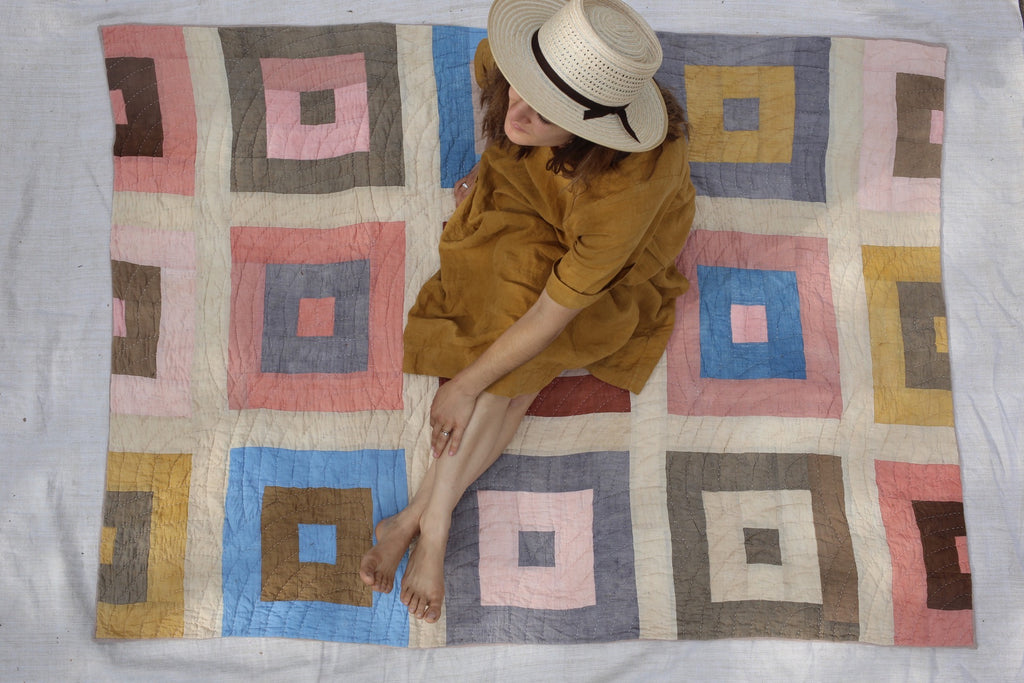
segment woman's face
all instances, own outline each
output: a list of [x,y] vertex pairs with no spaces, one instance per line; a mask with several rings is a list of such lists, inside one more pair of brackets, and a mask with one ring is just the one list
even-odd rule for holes
[[535,147],[558,147],[565,144],[571,140],[573,136],[570,132],[545,120],[510,86],[509,91],[509,104],[504,124],[504,131],[510,141],[520,146]]

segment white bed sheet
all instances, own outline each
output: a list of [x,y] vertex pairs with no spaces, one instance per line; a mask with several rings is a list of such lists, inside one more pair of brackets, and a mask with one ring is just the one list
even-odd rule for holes
[[946,44],[949,50],[943,194],[943,257],[956,413],[975,595],[977,649],[923,649],[792,641],[631,642],[596,646],[486,646],[417,650],[291,640],[220,639],[201,641],[104,642],[92,639],[107,426],[110,334],[109,234],[112,187],[112,133],[98,25],[130,22],[186,24],[329,24],[371,20],[484,26],[487,0],[458,2],[219,0],[25,0],[0,6],[0,463],[0,680],[256,680],[337,678],[347,680],[494,679],[641,680],[689,677],[708,680],[1024,680],[1024,354],[1024,279],[1024,44],[1018,5],[1011,0],[656,0],[633,3],[659,29],[683,32],[751,33],[904,38]]

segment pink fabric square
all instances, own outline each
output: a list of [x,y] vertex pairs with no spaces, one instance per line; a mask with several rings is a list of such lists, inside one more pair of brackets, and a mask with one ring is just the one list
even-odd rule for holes
[[[369,222],[329,229],[254,227],[235,227],[231,228],[232,286],[228,356],[228,405],[232,410],[266,408],[274,410],[344,412],[367,410],[397,410],[402,408],[402,326],[404,313],[405,241],[404,223]],[[261,368],[266,264],[334,263],[367,258],[370,262],[369,356],[367,371],[342,374],[298,374],[264,373]]]
[[110,90],[110,97],[115,124],[123,125],[128,123],[128,119],[125,101],[123,91],[119,89]]
[[[512,606],[534,609],[567,610],[596,605],[593,538],[593,489],[559,492],[478,491],[479,521],[479,572],[481,605],[496,606]],[[519,531],[553,531],[555,540],[555,567],[519,566]]]
[[944,112],[941,110],[931,110],[931,123],[929,141],[934,144],[942,144],[943,140],[944,126]]
[[[963,501],[959,465],[923,465],[879,460],[875,462],[875,475],[881,513],[892,562],[892,594],[894,625],[894,644],[912,646],[967,646],[973,644],[973,610],[946,611],[927,608],[927,593],[926,570],[920,533],[913,507],[913,501]],[[966,538],[962,546],[958,537],[957,543],[962,568],[966,560]]]
[[769,341],[766,309],[765,305],[748,305],[732,304],[731,311],[732,341],[737,344],[744,343],[763,343]]
[[[938,213],[940,209],[940,178],[910,178],[894,177],[892,173],[897,139],[896,73],[901,71],[940,78],[944,78],[947,51],[944,47],[889,40],[867,40],[864,44],[863,73],[863,120],[860,158],[858,200],[861,207],[869,210]],[[932,120],[932,136],[935,132],[934,114]]]
[[[260,60],[263,75],[266,110],[267,158],[303,160],[334,158],[355,152],[368,151],[370,139],[366,73],[364,54],[302,59],[265,58]],[[309,125],[301,124],[300,93],[333,90],[335,102],[335,121],[329,124]]]
[[[668,412],[675,415],[814,417],[839,419],[843,409],[839,365],[838,335],[829,269],[828,241],[820,238],[773,235],[757,235],[737,232],[694,230],[678,262],[679,270],[690,280],[691,288],[677,301],[675,331],[670,339],[667,352],[668,376]],[[725,380],[705,377],[701,375],[700,314],[700,295],[697,268],[701,265],[746,269],[792,271],[796,273],[806,366],[806,379]],[[741,317],[754,312],[745,310]]]
[[296,334],[300,337],[325,337],[334,335],[335,309],[335,296],[325,298],[300,298]]
[[968,551],[967,540],[966,536],[957,536],[955,540],[958,555],[959,567],[961,573],[967,574],[971,574]]
[[115,297],[112,301],[113,336],[118,337],[126,337],[127,333],[125,300]]
[[196,254],[194,234],[114,225],[111,234],[111,259],[160,267],[161,304],[156,378],[112,374],[110,386],[111,412],[122,414],[186,417],[192,413],[191,378],[195,330]]

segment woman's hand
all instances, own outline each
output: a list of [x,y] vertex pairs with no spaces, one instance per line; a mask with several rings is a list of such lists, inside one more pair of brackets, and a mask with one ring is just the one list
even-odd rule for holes
[[451,456],[456,453],[467,425],[475,407],[478,395],[464,390],[456,378],[441,385],[434,397],[430,410],[431,446],[434,457],[440,457],[446,450]]
[[468,174],[458,181],[457,181],[453,190],[454,195],[457,205],[461,204],[464,199],[468,196],[476,181],[477,177],[479,164],[476,164]]

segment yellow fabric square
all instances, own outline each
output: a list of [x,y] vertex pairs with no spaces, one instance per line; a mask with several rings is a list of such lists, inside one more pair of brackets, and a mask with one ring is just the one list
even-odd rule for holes
[[[148,588],[146,602],[120,605],[98,602],[96,637],[125,638],[153,638],[182,637],[184,629],[184,570],[191,467],[191,456],[187,454],[155,454],[110,452],[107,464],[107,491],[149,491],[153,492],[148,569]],[[111,538],[110,551],[112,557],[113,545]],[[103,542],[107,542],[105,528]]]
[[935,317],[934,320],[936,352],[940,353],[949,353],[947,319],[946,317]]
[[101,537],[100,556],[99,560],[100,564],[108,565],[113,563],[115,542],[117,532],[116,528],[110,527],[103,527],[101,533]]
[[907,388],[906,371],[897,282],[941,282],[940,251],[938,247],[890,247],[862,246],[862,254],[868,307],[873,369],[875,418],[876,423],[933,426],[953,426],[952,395],[948,390]]
[[[791,66],[723,66],[687,65],[684,70],[687,112],[692,125],[690,155],[693,162],[730,163],[791,163],[792,159],[796,105],[795,69]],[[723,100],[754,98],[759,100],[760,130],[725,130]]]

